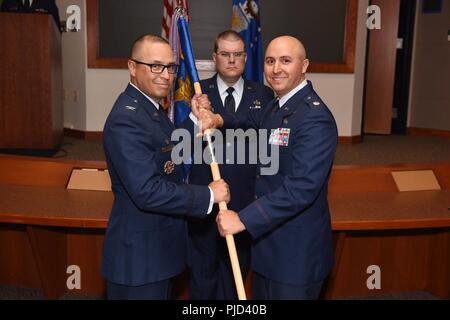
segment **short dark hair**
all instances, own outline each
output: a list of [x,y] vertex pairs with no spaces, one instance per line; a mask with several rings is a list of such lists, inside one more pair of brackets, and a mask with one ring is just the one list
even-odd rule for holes
[[164,43],[170,46],[169,42],[165,39],[159,36],[152,34],[146,34],[139,36],[133,43],[130,54],[131,59],[132,58],[136,58],[135,56],[141,47],[143,43],[148,41],[152,43]]
[[217,52],[218,48],[218,44],[219,40],[237,40],[241,41],[244,45],[245,48],[245,41],[243,37],[237,32],[233,30],[226,30],[218,34],[215,40],[214,47],[214,52]]

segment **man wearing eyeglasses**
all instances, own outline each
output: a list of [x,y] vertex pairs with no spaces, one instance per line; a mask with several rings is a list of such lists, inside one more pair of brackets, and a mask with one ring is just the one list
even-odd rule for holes
[[[262,111],[268,102],[273,99],[273,93],[271,89],[261,84],[242,78],[246,62],[245,43],[240,34],[230,29],[219,34],[215,40],[213,58],[218,73],[211,78],[201,81],[202,92],[208,95],[215,112],[220,113],[243,114],[253,110],[257,112]],[[219,235],[215,221],[218,208],[216,205],[206,220],[194,220],[188,221],[190,244],[190,256],[189,263],[191,268],[190,299],[233,299],[237,298],[226,242]],[[234,159],[230,157],[233,146],[229,140],[223,145],[215,144],[215,149],[223,148],[224,163],[219,165],[222,178],[229,184],[232,195],[229,207],[239,211],[254,200],[256,164],[248,164],[249,142],[245,144],[247,164],[238,164],[237,157],[238,145],[234,145]],[[235,237],[236,245],[242,273],[245,278],[248,271],[250,260],[250,236],[246,233],[241,233]],[[211,169],[207,163],[193,165],[190,170],[189,177],[189,182],[193,184],[207,185],[212,179]]]
[[[128,64],[130,82],[125,90],[117,99],[106,121],[103,133],[104,148],[113,191],[115,198],[106,233],[103,252],[102,273],[107,281],[107,298],[112,299],[170,299],[171,278],[185,270],[186,262],[187,237],[185,216],[204,218],[211,212],[213,204],[222,201],[228,202],[230,198],[228,186],[223,180],[202,186],[182,184],[183,180],[182,168],[171,161],[171,151],[173,147],[171,136],[174,127],[158,102],[167,96],[172,85],[177,69],[171,48],[167,41],[155,35],[146,35],[135,41]],[[209,105],[206,95],[193,98],[191,102],[193,106]]]

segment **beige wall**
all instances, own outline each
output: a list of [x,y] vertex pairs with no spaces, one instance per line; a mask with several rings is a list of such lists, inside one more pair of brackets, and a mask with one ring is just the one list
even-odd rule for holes
[[443,11],[439,14],[422,14],[420,4],[417,9],[413,55],[413,63],[408,127],[424,128],[450,131],[450,41],[447,39],[450,28],[450,1],[443,1]]
[[[86,126],[87,107],[86,98],[86,45],[85,21],[83,21],[82,32],[71,32],[62,34],[62,52],[63,74],[64,100],[64,127],[85,130]],[[72,4],[80,6],[82,13],[82,19],[85,20],[85,0],[56,0],[59,9],[60,19],[66,21],[66,8]]]
[[128,70],[106,69],[86,69],[86,81],[87,87],[86,91],[87,97],[87,114],[86,131],[102,131],[107,116],[119,94],[124,90],[129,80],[129,75]]
[[[71,101],[65,101],[65,126],[76,129],[90,131],[101,131],[107,116],[116,98],[123,90],[129,80],[127,70],[95,69],[87,69],[86,56],[87,44],[86,27],[85,0],[68,1],[64,0],[55,0],[60,7],[61,20],[65,20],[66,15],[65,10],[68,4],[77,4],[81,7],[82,21],[82,30],[77,33],[63,33],[63,54],[67,55],[63,62],[64,74],[64,87],[73,90],[78,87],[80,94],[80,98],[78,104]],[[358,19],[356,61],[355,74],[308,74],[308,79],[312,80],[316,90],[332,111],[336,119],[340,136],[355,136],[360,135],[365,55],[367,30],[365,25],[368,0],[360,0]],[[200,78],[205,78],[212,75],[212,71],[199,71]],[[70,57],[77,54],[76,59]]]

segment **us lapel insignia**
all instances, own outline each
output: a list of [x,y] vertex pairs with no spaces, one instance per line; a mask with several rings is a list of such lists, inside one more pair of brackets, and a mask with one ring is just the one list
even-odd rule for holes
[[136,107],[129,106],[125,106],[126,109],[128,110],[135,111],[136,109]]
[[167,175],[171,174],[174,170],[175,166],[173,162],[169,160],[170,161],[165,162],[164,167],[164,171]]
[[250,107],[250,109],[261,109],[261,102],[257,99],[253,101],[253,106]]

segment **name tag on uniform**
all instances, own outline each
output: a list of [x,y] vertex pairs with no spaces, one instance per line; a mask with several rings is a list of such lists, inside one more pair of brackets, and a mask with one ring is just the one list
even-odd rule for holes
[[290,128],[276,128],[272,133],[269,138],[269,144],[281,146],[288,146],[289,142]]

